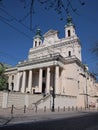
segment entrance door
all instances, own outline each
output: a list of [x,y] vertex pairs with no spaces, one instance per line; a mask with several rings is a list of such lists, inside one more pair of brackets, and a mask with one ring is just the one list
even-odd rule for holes
[[46,85],[43,81],[42,86],[42,93],[45,94]]

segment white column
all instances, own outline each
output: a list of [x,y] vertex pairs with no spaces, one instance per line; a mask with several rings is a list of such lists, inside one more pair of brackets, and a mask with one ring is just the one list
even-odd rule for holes
[[47,68],[47,72],[46,83],[46,93],[50,93],[50,67]]
[[59,94],[59,86],[60,88],[59,84],[60,86],[59,81],[59,66],[56,66],[55,69],[55,94]]
[[40,67],[39,72],[39,92],[42,92],[42,69]]
[[31,92],[33,91],[31,91],[32,87],[32,70],[29,70],[29,74],[28,85],[28,91]]
[[14,89],[15,91],[19,91],[20,83],[20,72],[18,72],[17,75],[17,83],[15,88]]
[[22,85],[21,92],[24,93],[26,88],[25,89],[26,85],[26,71],[24,71],[23,74]]

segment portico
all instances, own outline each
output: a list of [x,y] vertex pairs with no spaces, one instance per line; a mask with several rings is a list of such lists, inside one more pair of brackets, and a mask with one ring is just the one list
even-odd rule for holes
[[[13,90],[18,91],[19,91],[19,88],[23,94],[24,92],[35,93],[40,93],[44,92],[44,93],[48,94],[51,92],[49,91],[53,89],[53,84],[55,87],[55,93],[58,93],[59,85],[59,75],[60,77],[59,73],[60,69],[59,68],[61,67],[57,66],[50,66],[50,67],[34,69],[19,71],[17,74],[17,80],[18,78],[17,87]],[[33,76],[37,77],[37,85],[36,82],[33,77],[35,77]],[[43,76],[43,71],[45,74],[44,78]],[[22,75],[20,74],[21,72],[22,74]],[[37,73],[32,73],[35,72]],[[27,81],[27,85],[26,83]]]
[[[60,73],[61,69],[59,68],[62,68],[64,63],[61,60],[63,58],[58,56],[60,55],[56,55],[55,60],[56,61],[52,61],[53,57],[48,59],[50,60],[46,62],[48,63],[44,62],[46,63],[39,63],[39,68],[38,66],[37,68],[37,65],[38,63],[34,64],[33,64],[30,62],[28,62],[22,63],[18,65],[17,82],[17,87],[14,88],[15,91],[19,91],[19,89],[22,93],[26,93],[25,92],[34,94],[35,93],[42,93],[49,94],[51,89],[52,91],[54,86],[55,88],[55,93],[57,94],[61,93],[59,92],[60,86]],[[46,60],[44,59],[43,59],[44,61]],[[58,58],[59,60],[57,60]]]

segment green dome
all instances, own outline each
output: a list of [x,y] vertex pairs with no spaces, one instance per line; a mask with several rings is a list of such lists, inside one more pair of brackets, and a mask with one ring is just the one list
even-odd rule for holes
[[69,15],[68,14],[67,20],[67,24],[65,25],[70,26],[74,26],[73,22],[72,21],[72,17]]
[[41,32],[40,28],[39,27],[36,31],[36,34],[34,38],[38,38],[42,39]]

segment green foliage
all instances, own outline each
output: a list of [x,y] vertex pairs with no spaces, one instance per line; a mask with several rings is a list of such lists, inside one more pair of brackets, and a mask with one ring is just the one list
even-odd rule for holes
[[0,92],[2,90],[6,90],[7,88],[7,76],[4,74],[6,67],[4,64],[0,63]]

